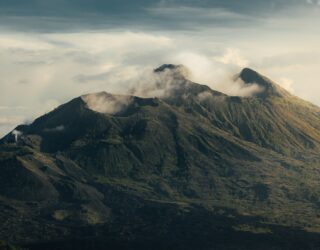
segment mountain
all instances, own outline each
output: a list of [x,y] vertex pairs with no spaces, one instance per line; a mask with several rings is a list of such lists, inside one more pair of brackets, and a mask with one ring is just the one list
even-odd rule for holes
[[235,77],[246,87],[256,85],[258,90],[248,97],[229,96],[188,80],[188,70],[182,65],[166,64],[154,70],[157,81],[154,87],[163,94],[159,97],[144,97],[132,95],[115,95],[103,92],[78,97],[35,120],[32,124],[19,126],[0,141],[0,238],[6,242],[29,249],[125,249],[317,249],[320,244],[320,108],[294,96],[269,79],[250,69],[244,69]]

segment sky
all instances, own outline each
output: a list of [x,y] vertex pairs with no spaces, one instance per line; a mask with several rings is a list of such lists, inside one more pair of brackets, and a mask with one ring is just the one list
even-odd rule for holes
[[208,85],[214,89],[232,95],[239,95],[237,87],[230,84],[230,78],[244,67],[250,67],[269,77],[295,95],[320,106],[320,84],[318,77],[320,66],[320,0],[197,0],[53,0],[0,0],[0,137],[13,129],[18,124],[31,122],[38,116],[50,111],[59,105],[75,97],[88,93],[106,91],[119,94],[124,93],[131,87],[140,82],[148,83],[148,72],[164,63],[184,64],[191,72],[191,80]]

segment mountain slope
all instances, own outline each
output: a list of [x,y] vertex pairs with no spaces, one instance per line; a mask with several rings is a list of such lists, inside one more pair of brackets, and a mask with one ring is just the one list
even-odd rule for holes
[[[293,96],[267,78],[250,69],[245,69],[237,76],[247,85],[256,84],[262,89],[251,97],[231,97],[213,90],[206,86],[189,81],[183,66],[164,65],[153,72],[160,77],[156,87],[165,91],[163,96],[156,98],[114,95],[104,92],[78,97],[39,118],[29,125],[21,125],[16,128],[20,135],[10,133],[1,140],[0,163],[0,221],[5,221],[0,228],[0,238],[33,248],[40,244],[55,244],[63,240],[66,247],[69,241],[87,239],[83,245],[97,241],[115,247],[126,248],[131,243],[141,249],[160,240],[167,247],[196,248],[210,249],[214,247],[225,249],[227,245],[232,249],[266,249],[284,244],[282,248],[292,249],[298,246],[307,249],[318,245],[320,181],[320,108]],[[162,74],[172,77],[170,87],[161,78]],[[185,234],[195,234],[195,242],[186,241]],[[222,236],[228,241],[234,239],[232,244],[221,240]],[[242,237],[246,237],[251,243],[246,242]],[[178,232],[174,239],[172,233]]]

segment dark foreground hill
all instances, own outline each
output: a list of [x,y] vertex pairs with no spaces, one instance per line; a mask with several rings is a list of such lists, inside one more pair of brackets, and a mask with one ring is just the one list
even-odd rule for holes
[[250,69],[245,69],[237,76],[249,87],[255,84],[258,90],[249,97],[231,97],[215,91],[204,85],[194,83],[186,79],[182,66],[164,65],[153,72],[158,76],[157,89],[162,91],[161,97],[149,98],[115,95],[103,92],[78,97],[37,119],[31,125],[21,125],[0,141],[0,239],[11,244],[29,249],[318,249],[320,244],[320,108],[293,96],[272,81]]

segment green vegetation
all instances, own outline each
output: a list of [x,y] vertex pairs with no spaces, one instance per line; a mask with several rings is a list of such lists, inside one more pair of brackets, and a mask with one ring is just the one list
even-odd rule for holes
[[[294,97],[271,81],[255,72],[248,69],[241,74],[248,84],[254,82],[264,86],[264,92],[252,97],[243,98],[226,96],[201,85],[180,78],[173,94],[162,99],[133,97],[127,108],[114,115],[103,114],[90,110],[80,97],[35,120],[33,124],[18,128],[24,133],[15,144],[10,134],[2,140],[0,146],[0,218],[3,222],[0,226],[0,238],[26,246],[78,239],[97,240],[98,248],[107,244],[137,244],[137,249],[147,249],[156,242],[161,242],[170,248],[211,249],[269,249],[280,246],[276,249],[311,249],[319,244],[320,220],[320,108]],[[66,128],[61,132],[50,133],[45,129],[62,125]],[[46,249],[49,245],[40,245]]]

